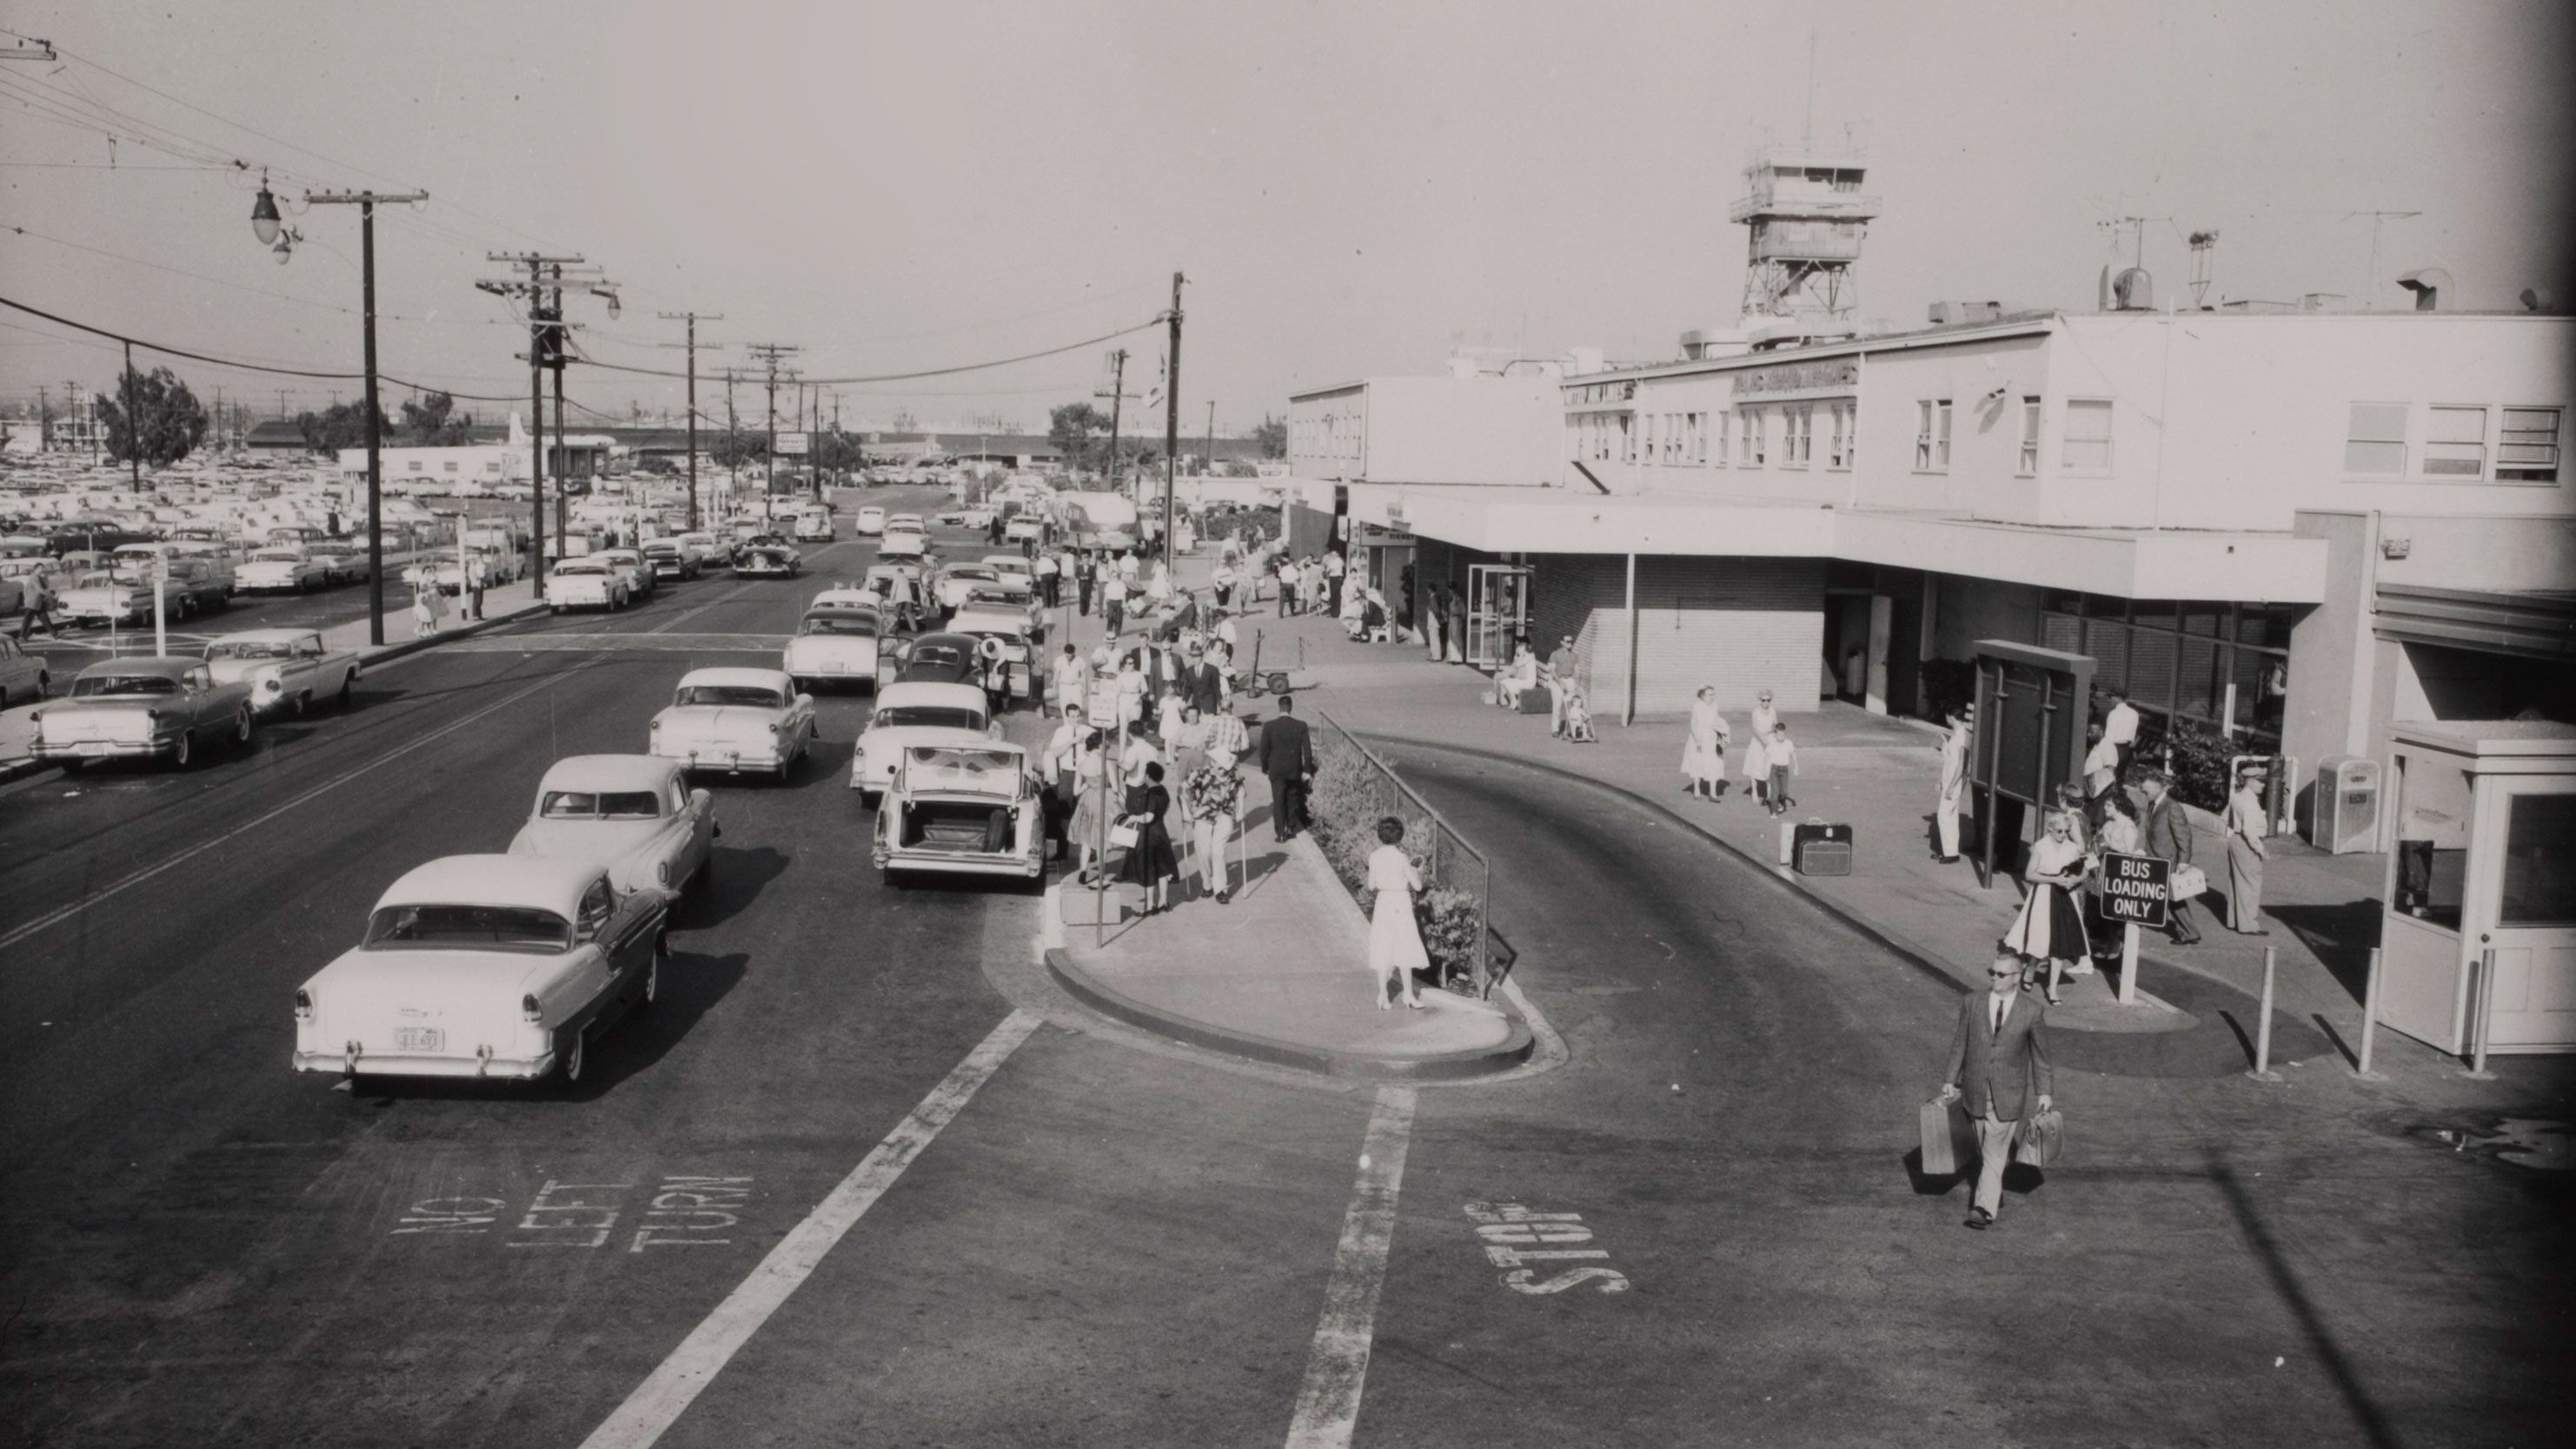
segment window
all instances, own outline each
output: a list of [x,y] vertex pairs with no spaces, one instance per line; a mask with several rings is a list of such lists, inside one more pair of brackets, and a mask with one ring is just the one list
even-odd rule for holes
[[2112,459],[2112,403],[2108,400],[2070,400],[2067,405],[2065,431],[2061,449],[2062,466],[2069,471],[2108,472]]
[[1634,415],[1620,414],[1619,425],[1621,440],[1621,462],[1632,464],[1637,461],[1635,427]]
[[1916,445],[1916,471],[1946,472],[1949,468],[1952,418],[1952,402],[1946,399],[1918,401],[1918,433]]
[[2344,469],[2348,474],[2400,476],[2405,472],[2407,404],[2354,402],[2350,408]]
[[2435,406],[2429,410],[2427,439],[2422,467],[2426,477],[2480,478],[2484,473],[2487,410],[2483,407]]
[[1713,459],[1716,465],[1722,467],[1727,465],[1733,412],[1721,412],[1715,415],[1716,431]]
[[1709,462],[1708,439],[1709,414],[1705,412],[1692,414],[1692,461],[1695,465],[1704,466]]
[[2494,476],[2500,481],[2553,482],[2557,479],[2558,439],[2562,409],[2554,407],[2503,407]]
[[420,472],[424,470],[424,461],[416,458],[407,461],[407,470],[411,472]]
[[2034,476],[2038,470],[2041,415],[2041,398],[2027,396],[2022,399],[2019,443],[2016,470],[2020,476]]
[[1768,415],[1760,410],[1750,410],[1743,415],[1743,427],[1739,455],[1744,467],[1762,467],[1766,461],[1768,438]]
[[1782,443],[1781,460],[1784,467],[1801,468],[1807,466],[1811,455],[1812,409],[1805,407],[1783,409],[1784,429]]
[[2510,796],[2499,925],[2511,927],[2563,927],[2576,924],[2576,795],[2528,793]]

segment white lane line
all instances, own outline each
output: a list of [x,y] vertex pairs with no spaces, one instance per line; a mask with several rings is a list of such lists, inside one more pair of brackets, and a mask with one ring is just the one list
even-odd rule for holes
[[811,1274],[832,1249],[1043,1021],[1036,1013],[1015,1009],[801,1222],[780,1241],[742,1283],[699,1324],[628,1398],[583,1441],[582,1449],[645,1449],[661,1437],[744,1345]]
[[594,658],[537,682],[435,730],[400,745],[237,826],[128,875],[1,935],[0,948],[5,948],[76,915],[128,889],[156,877],[186,861],[225,844],[294,809],[536,693],[597,662]]
[[1373,1339],[1373,1322],[1391,1243],[1399,1191],[1417,1099],[1415,1087],[1387,1083],[1378,1089],[1365,1136],[1355,1181],[1306,1372],[1286,1440],[1287,1449],[1347,1449],[1353,1435]]

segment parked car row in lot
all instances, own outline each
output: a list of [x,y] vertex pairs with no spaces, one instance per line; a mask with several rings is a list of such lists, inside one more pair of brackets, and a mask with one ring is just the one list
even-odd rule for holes
[[100,760],[149,758],[185,769],[201,746],[223,743],[246,748],[261,717],[302,714],[327,699],[347,709],[362,668],[356,652],[328,647],[316,629],[278,628],[242,632],[210,640],[202,656],[124,656],[91,664],[74,677],[68,694],[31,713],[31,754],[74,771]]
[[697,579],[713,569],[731,566],[742,579],[761,575],[752,558],[773,545],[793,556],[794,548],[770,537],[758,537],[748,547],[710,532],[699,531],[648,540],[639,548],[608,548],[563,558],[547,574],[543,599],[557,615],[569,609],[620,610],[651,597],[662,584]]

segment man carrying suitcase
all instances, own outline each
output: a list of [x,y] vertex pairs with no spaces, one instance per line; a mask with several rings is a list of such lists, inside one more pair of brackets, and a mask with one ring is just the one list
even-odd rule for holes
[[2025,968],[2017,956],[2002,953],[1989,965],[1989,991],[1964,999],[1948,1057],[1948,1069],[1936,1099],[1945,1105],[1964,1096],[1967,1113],[1976,1124],[1980,1160],[1971,1213],[1963,1225],[1981,1231],[1992,1227],[1999,1211],[2002,1178],[2019,1127],[2031,1111],[2034,1086],[2037,1112],[2052,1110],[2053,1074],[2048,1056],[2042,1003],[2020,988]]

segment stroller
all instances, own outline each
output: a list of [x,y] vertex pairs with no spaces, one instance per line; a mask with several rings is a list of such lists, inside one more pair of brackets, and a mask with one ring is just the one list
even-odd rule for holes
[[1566,740],[1575,743],[1598,743],[1586,696],[1580,688],[1569,686],[1566,692],[1564,714]]

